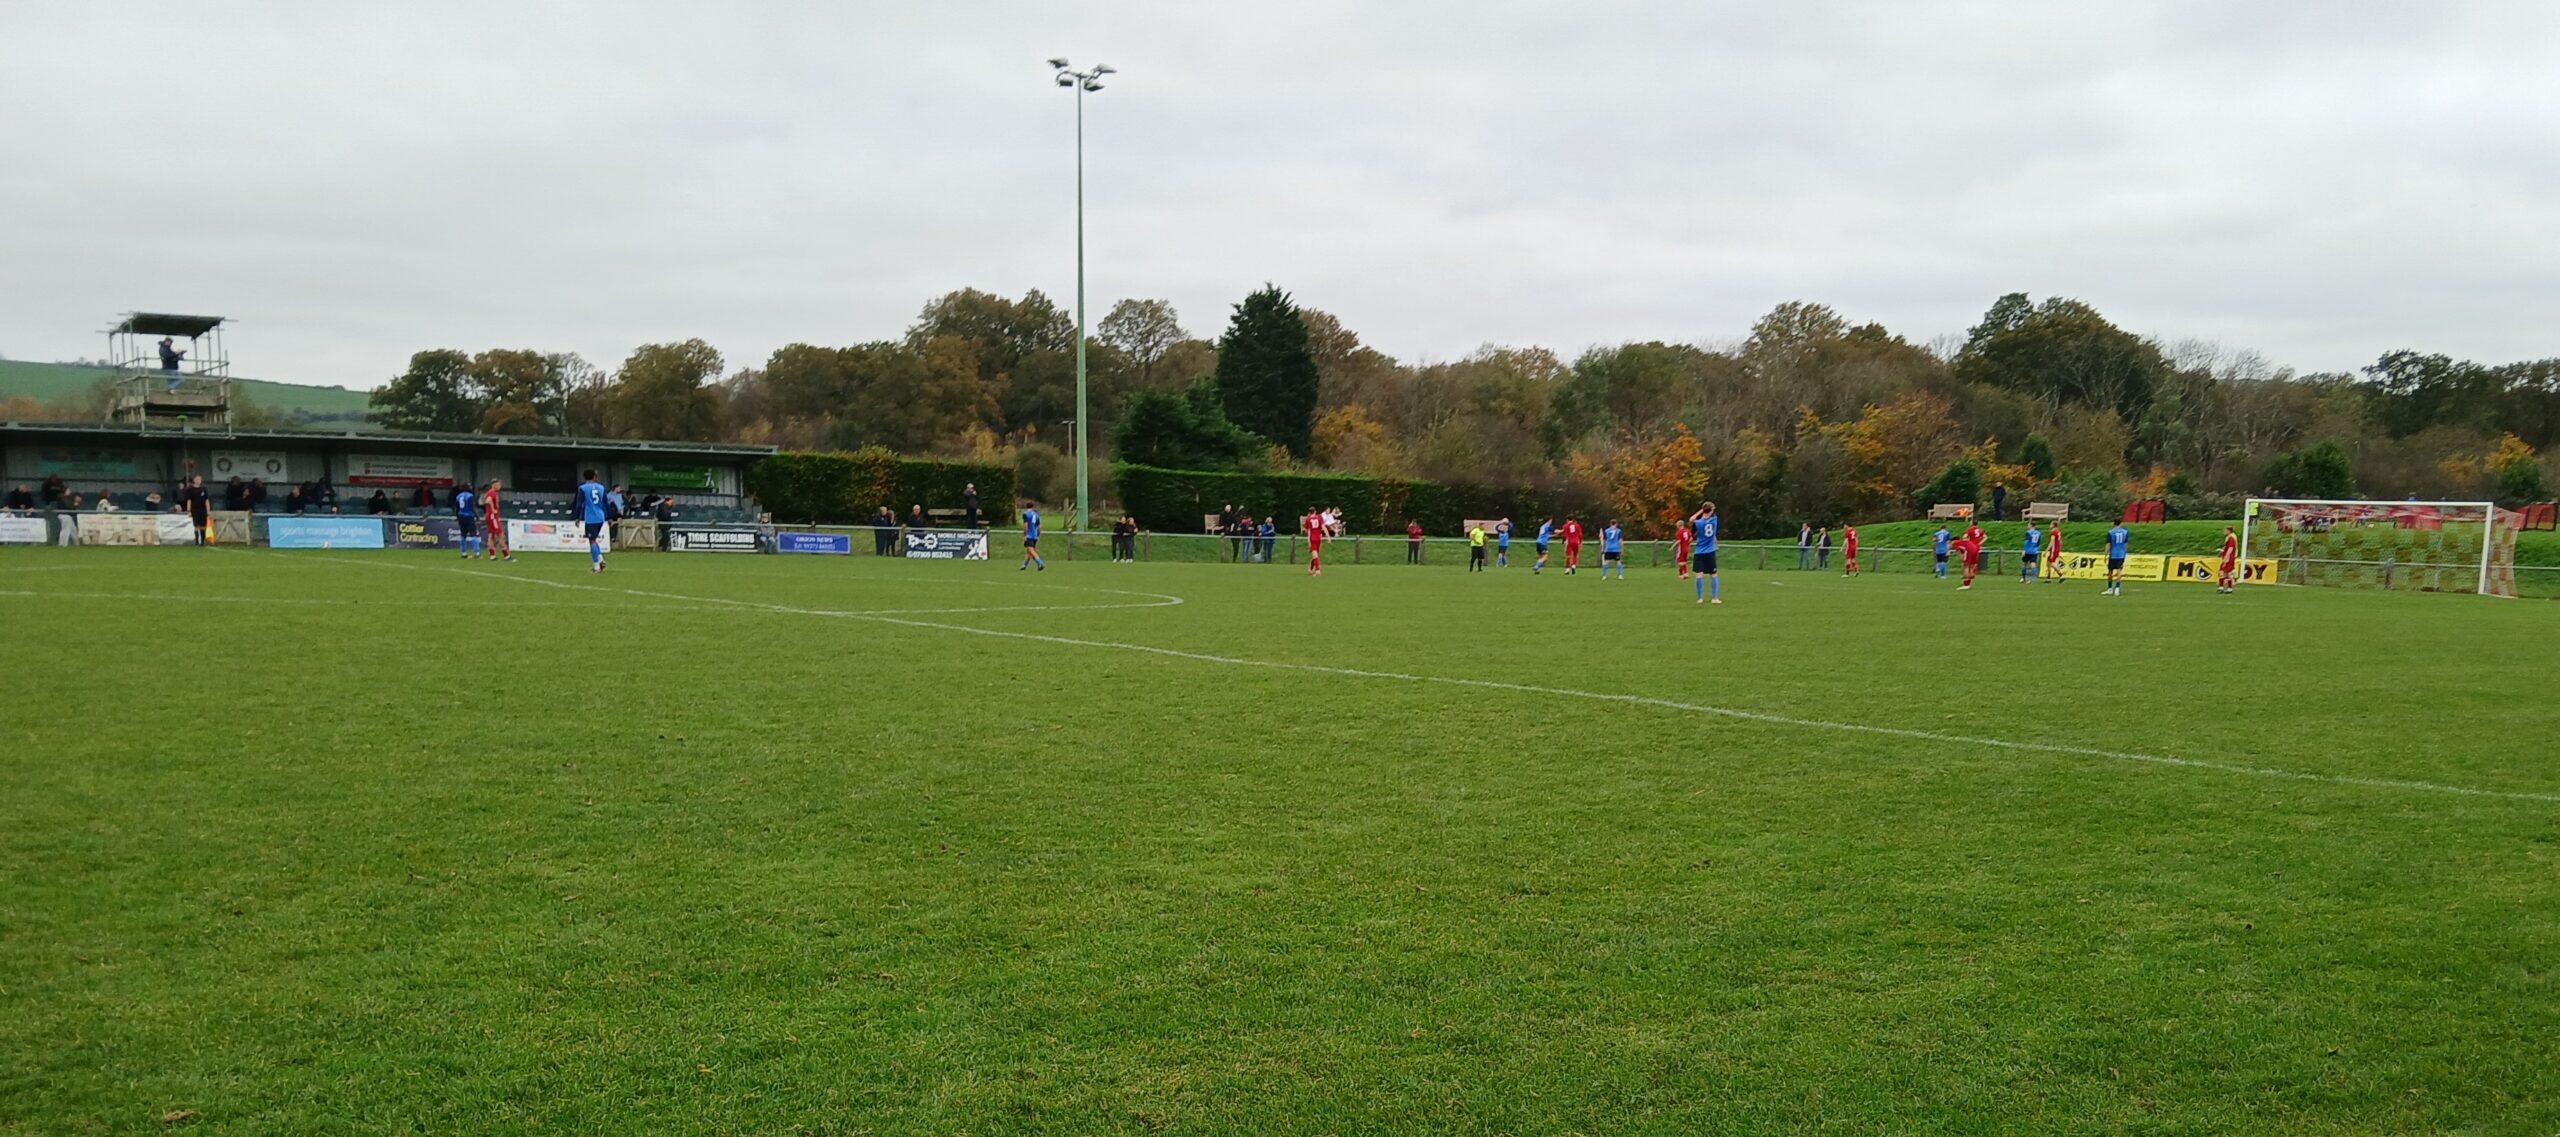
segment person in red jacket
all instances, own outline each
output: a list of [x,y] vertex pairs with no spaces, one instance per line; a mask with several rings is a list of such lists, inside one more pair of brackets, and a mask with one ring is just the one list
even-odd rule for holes
[[1859,574],[1857,559],[1858,551],[1858,538],[1855,526],[1843,523],[1844,576],[1853,576]]
[[2239,568],[2239,540],[2233,527],[2226,526],[2226,535],[2221,551],[2217,575],[2217,591],[2225,594],[2235,592]]
[[1678,579],[1686,580],[1690,574],[1690,564],[1693,538],[1691,524],[1686,521],[1674,526],[1674,556]]
[[1409,519],[1407,532],[1408,540],[1408,564],[1421,564],[1424,545],[1424,531],[1417,520]]
[[1308,546],[1308,576],[1321,575],[1320,552],[1325,536],[1326,525],[1320,513],[1311,512],[1301,518],[1301,529]]
[[1978,525],[1969,525],[1968,529],[1955,544],[1961,557],[1962,575],[1960,590],[1970,590],[1980,569],[1986,536]]
[[1562,531],[1565,547],[1565,575],[1572,575],[1576,572],[1582,540],[1582,528],[1577,519],[1568,518],[1563,527]]

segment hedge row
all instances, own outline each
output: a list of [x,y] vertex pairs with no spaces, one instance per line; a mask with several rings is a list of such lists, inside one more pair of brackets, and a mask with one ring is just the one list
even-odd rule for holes
[[872,447],[852,452],[783,452],[763,459],[746,473],[746,487],[779,522],[853,524],[867,521],[884,504],[902,517],[910,505],[921,505],[929,509],[960,509],[964,488],[973,482],[978,490],[982,524],[1009,524],[1014,514],[1015,472],[1011,467],[907,458],[883,448]]
[[1124,463],[1114,468],[1122,508],[1145,529],[1173,533],[1199,533],[1202,519],[1230,503],[1255,516],[1280,516],[1283,531],[1291,529],[1290,520],[1313,510],[1339,506],[1349,531],[1361,533],[1402,533],[1408,519],[1419,521],[1429,534],[1458,535],[1465,519],[1509,517],[1526,529],[1539,517],[1576,513],[1598,516],[1598,502],[1568,491],[1447,484],[1363,476],[1180,471]]

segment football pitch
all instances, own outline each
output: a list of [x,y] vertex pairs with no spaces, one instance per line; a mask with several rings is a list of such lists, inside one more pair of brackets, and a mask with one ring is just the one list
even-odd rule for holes
[[625,554],[599,577],[574,555],[483,566],[438,553],[37,548],[0,553],[0,1135],[195,1130],[235,1133],[2211,1133],[2560,1133],[2559,603],[2288,589],[1986,582],[1965,594],[1923,576],[1728,572],[1722,607],[1699,607],[1666,567],[1621,580],[1454,567],[1063,563],[1019,573],[999,545],[996,563]]

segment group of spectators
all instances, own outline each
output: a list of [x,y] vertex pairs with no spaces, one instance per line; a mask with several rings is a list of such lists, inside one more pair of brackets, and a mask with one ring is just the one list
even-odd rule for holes
[[[1217,531],[1229,538],[1232,558],[1238,563],[1270,563],[1279,530],[1276,516],[1257,519],[1230,503],[1222,507]],[[1133,519],[1130,524],[1134,533],[1135,524]]]
[[[950,528],[946,525],[937,526],[920,503],[914,503],[902,518],[885,505],[877,509],[867,523],[874,530],[876,556],[905,555],[899,539],[902,528],[910,534],[936,528]],[[964,484],[959,529],[976,530],[982,527],[979,496],[974,483]]]

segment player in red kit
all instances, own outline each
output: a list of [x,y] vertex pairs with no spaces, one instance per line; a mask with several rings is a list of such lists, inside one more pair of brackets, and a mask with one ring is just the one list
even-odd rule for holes
[[1685,521],[1675,526],[1674,539],[1675,566],[1677,566],[1679,579],[1686,580],[1690,573],[1693,538],[1691,525]]
[[501,481],[493,478],[485,487],[480,496],[480,503],[485,535],[483,547],[484,556],[492,559],[501,557],[505,560],[512,562],[512,552],[507,543],[506,530],[500,504]]
[[2049,525],[2044,556],[2046,567],[2042,579],[2049,584],[2062,578],[2063,535],[2060,520],[2054,520]]
[[1962,579],[1959,590],[1970,589],[1979,570],[1986,536],[1978,525],[1971,525],[1954,544],[1961,557]]
[[1575,574],[1578,564],[1579,552],[1582,542],[1582,528],[1578,520],[1569,518],[1565,523],[1562,531],[1565,547],[1565,563],[1564,574],[1569,575]]
[[1844,558],[1844,576],[1858,575],[1859,571],[1857,560],[1858,550],[1858,538],[1856,529],[1851,525],[1844,524],[1843,529]]
[[1320,553],[1325,535],[1326,524],[1320,514],[1311,512],[1301,518],[1302,534],[1307,541],[1309,553],[1308,572],[1310,576],[1321,574]]
[[2233,527],[2226,526],[2226,535],[2221,552],[2217,576],[2217,591],[2223,593],[2235,592],[2239,569],[2239,540]]

